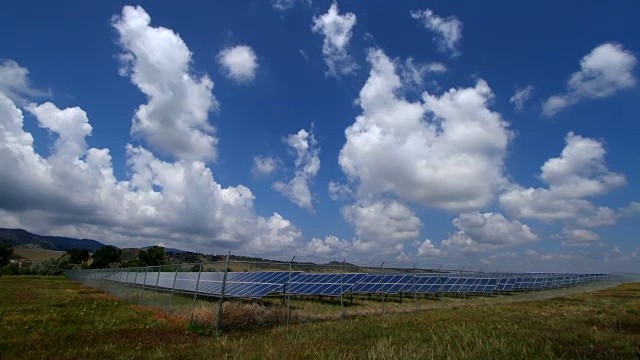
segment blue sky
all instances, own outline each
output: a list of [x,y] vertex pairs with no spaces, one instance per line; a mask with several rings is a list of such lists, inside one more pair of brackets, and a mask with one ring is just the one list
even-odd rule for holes
[[15,1],[4,4],[0,21],[0,155],[0,226],[24,228],[37,233],[90,238],[123,247],[157,244],[208,253],[232,252],[268,256],[295,255],[313,258],[386,260],[407,264],[442,264],[489,269],[540,271],[638,271],[640,200],[638,70],[638,6],[634,1],[605,2],[418,2],[278,0],[172,4],[165,2],[116,3]]

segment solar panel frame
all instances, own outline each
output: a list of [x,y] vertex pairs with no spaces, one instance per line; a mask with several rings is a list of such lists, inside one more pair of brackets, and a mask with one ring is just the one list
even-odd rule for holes
[[379,274],[368,274],[350,289],[352,293],[371,293],[394,294],[400,292],[406,287],[411,284],[413,278],[413,274],[386,274],[383,273]]
[[350,289],[363,278],[368,274],[362,273],[323,274],[307,274],[303,273],[295,277],[285,288],[290,294],[301,295],[341,296]]

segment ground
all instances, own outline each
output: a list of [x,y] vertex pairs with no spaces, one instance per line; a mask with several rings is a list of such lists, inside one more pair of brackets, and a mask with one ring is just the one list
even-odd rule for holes
[[3,276],[0,281],[0,358],[59,359],[95,358],[108,359],[212,359],[456,359],[633,359],[635,348],[640,342],[640,283],[622,284],[609,289],[550,299],[512,303],[485,304],[459,308],[447,308],[408,313],[356,316],[343,320],[322,321],[258,331],[229,333],[218,336],[199,336],[190,331],[180,318],[165,317],[162,312],[127,304],[61,277]]

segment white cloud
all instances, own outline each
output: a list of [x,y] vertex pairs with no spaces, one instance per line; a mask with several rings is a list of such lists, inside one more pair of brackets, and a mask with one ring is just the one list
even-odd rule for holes
[[327,74],[336,77],[343,75],[351,75],[355,73],[357,66],[348,51],[349,42],[352,36],[352,30],[356,23],[356,15],[352,13],[347,13],[341,16],[336,2],[334,2],[326,13],[318,17],[313,18],[312,32],[324,35],[323,49],[322,50],[325,62],[328,67]]
[[450,52],[452,57],[459,56],[460,53],[458,48],[462,35],[463,23],[455,16],[444,18],[438,16],[431,9],[426,9],[422,11],[413,11],[410,13],[412,18],[418,20],[429,30],[435,34],[433,39],[437,44],[440,51],[445,52]]
[[615,222],[615,213],[611,209],[604,207],[597,207],[590,202],[586,198],[606,193],[627,183],[624,175],[609,171],[606,166],[604,157],[606,152],[602,143],[596,140],[582,137],[571,132],[565,138],[566,144],[560,157],[547,160],[541,168],[542,172],[540,178],[547,184],[549,188],[524,188],[518,185],[514,185],[499,197],[501,206],[510,214],[516,218],[533,219],[545,221],[577,221],[586,226],[594,226],[609,225]]
[[244,45],[239,45],[221,50],[217,57],[218,61],[224,68],[227,77],[239,83],[245,83],[254,80],[257,70],[259,66],[257,57],[254,51],[251,47]]
[[432,242],[428,239],[426,239],[420,246],[417,253],[419,256],[428,257],[438,257],[444,254],[444,252],[440,249],[436,248]]
[[349,179],[357,188],[358,195],[363,198],[385,194],[391,194],[426,206],[455,211],[469,211],[481,209],[490,203],[499,187],[506,182],[503,176],[503,163],[511,133],[507,128],[508,124],[498,114],[486,108],[494,95],[485,81],[479,80],[474,88],[451,89],[440,96],[423,93],[421,102],[409,102],[399,96],[397,91],[403,86],[394,64],[381,50],[370,50],[368,56],[372,69],[357,101],[364,111],[345,132],[347,140],[340,152],[339,164]]
[[336,201],[341,200],[346,200],[351,198],[354,196],[353,189],[349,186],[347,184],[343,184],[332,181],[330,181],[328,185],[328,191],[331,199]]
[[415,63],[413,58],[409,57],[405,61],[404,63],[399,63],[397,65],[400,69],[401,76],[404,84],[413,84],[417,86],[421,86],[427,73],[443,73],[447,71],[446,65],[438,62],[419,64],[421,63]]
[[480,213],[477,212],[460,214],[458,218],[454,219],[453,224],[460,230],[442,242],[442,247],[455,251],[463,253],[472,253],[492,250],[524,243],[535,242],[538,238],[527,225],[523,224],[516,220],[508,220],[502,214],[496,213]]
[[281,253],[284,249],[289,251],[299,246],[302,238],[302,233],[294,224],[277,213],[275,213],[268,219],[258,218],[258,233],[255,239],[247,244],[243,249],[259,253]]
[[359,246],[361,250],[366,250],[376,246],[389,247],[394,247],[401,241],[415,238],[419,236],[420,230],[423,225],[419,218],[412,212],[410,208],[395,200],[381,200],[379,201],[363,201],[359,203],[343,207],[342,212],[345,219],[355,227],[355,231]]
[[563,229],[561,233],[552,237],[564,240],[560,243],[564,247],[584,247],[597,246],[602,245],[600,241],[601,239],[600,235],[590,230],[582,229]]
[[[29,105],[25,108],[35,116],[39,126],[49,131],[55,141],[48,158],[36,153],[33,135],[25,130],[23,112],[0,90],[0,167],[11,170],[0,175],[0,226],[23,227],[39,233],[92,238],[120,246],[141,246],[160,242],[168,246],[208,252],[224,249],[252,249],[267,253],[298,246],[302,237],[299,229],[276,213],[267,218],[256,215],[254,207],[254,194],[244,185],[223,187],[215,181],[212,171],[200,160],[180,159],[174,162],[162,161],[146,148],[126,145],[127,180],[118,180],[114,175],[109,149],[92,148],[86,142],[92,131],[87,114],[79,107],[60,109],[51,103]],[[139,18],[135,16],[145,14],[142,9],[126,8],[121,22],[139,30],[148,24],[148,16]],[[181,54],[160,51],[136,58],[138,62],[150,61],[160,67]],[[154,29],[159,31],[150,40],[179,40],[172,31],[165,29]],[[176,94],[169,88],[158,87],[153,95],[167,100]],[[193,81],[185,72],[185,82]],[[143,66],[134,71],[149,69]]]
[[533,92],[533,86],[529,85],[525,87],[516,90],[514,94],[510,99],[510,103],[514,104],[517,111],[521,111],[524,110],[525,105],[531,97]]
[[313,256],[334,257],[343,257],[349,255],[347,251],[351,248],[351,244],[347,241],[342,240],[335,236],[330,235],[323,238],[314,238],[308,243],[307,248],[307,253]]
[[568,107],[583,100],[608,97],[623,89],[634,87],[637,81],[633,73],[638,59],[629,51],[624,49],[621,44],[611,43],[604,43],[595,48],[580,60],[580,71],[573,73],[569,78],[565,92],[551,97],[543,104],[543,115],[551,116]]
[[271,1],[272,7],[276,10],[281,11],[285,11],[290,9],[296,5],[298,3],[306,4],[307,5],[311,5],[311,0],[273,0]]
[[34,114],[40,126],[50,131],[56,138],[51,156],[43,158],[34,151],[33,137],[22,128],[23,116],[12,101],[0,92],[0,166],[13,170],[0,177],[0,207],[4,224],[17,225],[38,231],[70,236],[94,237],[107,242],[125,246],[143,245],[161,240],[169,246],[180,247],[209,252],[214,248],[239,248],[252,240],[252,248],[265,247],[270,243],[275,250],[280,246],[289,246],[300,238],[300,231],[287,220],[276,214],[266,219],[255,215],[253,203],[254,197],[249,189],[241,185],[224,188],[214,181],[212,172],[203,162],[182,160],[173,163],[160,160],[146,149],[129,145],[127,149],[128,181],[118,181],[114,176],[109,149],[88,148],[85,139],[92,131],[85,112],[79,108],[58,109],[54,104],[31,105],[27,108]]
[[48,102],[41,105],[29,104],[25,109],[37,117],[39,126],[47,129],[58,136],[54,146],[54,154],[56,158],[63,158],[63,160],[72,160],[80,158],[87,149],[86,137],[91,135],[92,131],[92,127],[88,121],[87,114],[79,107],[68,108],[63,110],[58,109],[54,104]]
[[141,136],[154,148],[180,159],[191,160],[215,160],[217,139],[212,133],[216,129],[207,121],[209,112],[217,109],[218,104],[212,93],[213,83],[207,75],[197,77],[191,73],[192,54],[178,34],[168,28],[150,26],[150,17],[142,7],[124,6],[121,16],[113,17],[112,24],[118,33],[118,41],[124,53],[119,56],[122,63],[121,74],[130,76],[131,80],[148,98],[148,103],[140,106],[135,113],[131,130],[132,135]]
[[29,70],[21,66],[16,62],[10,59],[6,59],[0,63],[0,92],[4,93],[9,98],[16,103],[20,105],[24,105],[28,103],[28,98],[35,97],[49,96],[51,95],[50,91],[44,91],[36,89],[32,87],[28,78]]
[[297,205],[310,211],[313,211],[312,196],[309,187],[309,181],[314,178],[320,168],[320,163],[319,154],[320,150],[313,134],[301,129],[298,133],[290,135],[284,140],[290,148],[295,151],[296,155],[295,165],[296,169],[294,178],[287,183],[277,182],[273,184],[274,189],[280,192]]
[[277,170],[279,165],[279,161],[275,158],[270,156],[255,156],[253,160],[252,174],[256,177],[265,177],[270,175]]

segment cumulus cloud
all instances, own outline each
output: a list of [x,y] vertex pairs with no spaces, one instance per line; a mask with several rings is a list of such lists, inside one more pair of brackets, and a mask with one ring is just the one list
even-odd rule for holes
[[498,188],[506,182],[503,175],[503,162],[512,133],[507,129],[508,125],[499,114],[488,109],[488,104],[494,96],[485,81],[479,80],[474,87],[451,89],[439,96],[423,92],[422,101],[410,102],[399,96],[397,91],[403,86],[394,64],[381,50],[369,50],[368,59],[372,68],[368,79],[361,91],[357,101],[363,111],[345,131],[347,139],[339,155],[339,164],[361,198],[390,194],[426,206],[455,211],[470,211],[482,209],[493,199]]
[[521,111],[524,110],[525,105],[530,99],[532,95],[533,91],[533,86],[529,85],[521,89],[517,89],[514,94],[510,99],[510,103],[512,103],[517,111]]
[[302,238],[302,233],[294,224],[277,213],[274,213],[272,216],[266,219],[262,217],[258,218],[257,235],[243,250],[247,250],[256,253],[270,253],[281,252],[285,250],[291,251],[299,245]]
[[191,71],[192,53],[177,33],[167,28],[151,26],[151,18],[142,7],[124,6],[121,15],[113,17],[112,24],[119,34],[118,42],[122,48],[120,74],[129,76],[131,80],[147,97],[148,103],[140,106],[135,113],[130,134],[142,137],[152,147],[180,159],[191,160],[215,160],[217,139],[212,133],[216,130],[208,121],[209,112],[217,109],[218,105],[212,91],[213,83],[207,75],[196,77]]
[[218,61],[225,71],[227,77],[239,83],[246,83],[254,80],[257,70],[259,66],[257,57],[254,51],[251,47],[244,45],[239,45],[221,50],[217,57]]
[[255,156],[253,160],[252,173],[255,177],[265,177],[270,175],[278,169],[279,163],[278,159],[270,156]]
[[313,211],[312,196],[309,186],[310,179],[313,179],[320,169],[319,148],[316,140],[313,134],[302,129],[298,133],[290,135],[284,140],[288,146],[295,152],[296,156],[295,163],[296,169],[294,178],[287,183],[277,182],[273,184],[274,189],[280,192],[297,205],[310,211]]
[[420,256],[427,257],[437,257],[442,256],[444,252],[440,249],[439,249],[433,244],[431,240],[427,239],[419,246],[417,254]]
[[312,32],[323,35],[324,39],[322,51],[325,62],[328,68],[327,74],[336,77],[343,75],[351,75],[355,73],[357,66],[348,51],[349,42],[352,36],[352,30],[356,23],[356,15],[352,13],[348,13],[340,15],[337,3],[335,1],[326,13],[318,17],[313,18]]
[[600,235],[591,230],[583,229],[563,229],[561,233],[553,236],[553,237],[558,239],[562,239],[561,245],[564,247],[584,247],[597,246],[602,245],[600,241],[601,239]]
[[442,247],[455,251],[463,253],[471,253],[480,252],[502,248],[525,243],[534,242],[539,239],[528,226],[516,220],[508,220],[502,214],[489,212],[490,213],[480,213],[477,212],[460,214],[452,223],[460,230],[442,242]]
[[609,225],[615,222],[615,214],[613,210],[605,207],[598,207],[589,202],[586,198],[606,193],[625,184],[626,180],[624,175],[610,171],[606,166],[604,157],[606,153],[603,143],[594,139],[586,138],[570,132],[565,139],[566,145],[559,157],[547,160],[541,168],[540,179],[548,184],[548,188],[524,188],[518,185],[514,185],[499,197],[500,204],[508,213],[517,218],[532,219],[544,221],[578,221],[587,226]]
[[621,90],[634,87],[637,81],[633,73],[637,60],[635,56],[619,44],[613,43],[604,43],[595,48],[581,59],[579,71],[572,74],[569,78],[565,92],[551,97],[543,103],[543,115],[552,116],[570,106],[584,100],[609,97]]
[[[0,226],[23,227],[41,233],[95,238],[119,246],[141,246],[160,242],[168,246],[208,252],[223,248],[240,249],[255,249],[264,252],[278,251],[295,246],[301,238],[301,231],[288,220],[276,213],[269,217],[257,216],[254,207],[254,196],[248,188],[242,185],[223,187],[215,181],[212,171],[203,161],[180,158],[173,162],[161,160],[150,151],[140,146],[126,145],[127,180],[119,180],[115,178],[109,150],[93,148],[88,145],[87,138],[93,131],[87,114],[79,107],[60,109],[51,103],[27,105],[26,110],[33,114],[39,126],[47,130],[55,140],[49,156],[45,157],[36,152],[33,136],[25,130],[23,113],[10,98],[0,91],[0,167],[11,170],[0,175]],[[121,25],[127,24],[140,31],[148,25],[148,17],[141,8],[125,8],[122,19],[114,20]],[[156,67],[162,67],[180,54],[161,51],[138,57],[137,62],[150,60]],[[159,32],[149,38],[161,42],[169,38],[172,46],[183,44],[171,30],[155,28]],[[158,87],[154,96],[167,100],[176,94],[170,88]],[[185,76],[183,80],[194,86],[193,79],[178,69]],[[150,70],[143,66],[134,71]],[[159,46],[157,42],[148,46]],[[177,92],[186,89],[178,87]]]
[[337,236],[329,235],[323,238],[314,238],[308,243],[307,248],[307,253],[311,255],[327,257],[342,257],[348,255],[348,250],[351,249],[351,243],[347,241],[339,239]]
[[34,151],[33,137],[22,128],[23,118],[22,113],[9,98],[0,93],[0,166],[14,170],[0,177],[0,201],[5,223],[41,230],[47,233],[54,232],[85,237],[95,236],[107,242],[130,246],[132,240],[142,245],[160,240],[167,244],[205,251],[222,247],[238,248],[256,238],[253,244],[281,246],[289,245],[300,238],[300,230],[276,213],[270,219],[256,216],[253,205],[254,197],[250,190],[242,185],[224,188],[214,181],[212,172],[203,162],[181,160],[172,163],[160,160],[146,149],[129,145],[127,151],[128,180],[120,181],[115,178],[108,149],[88,148],[85,138],[92,132],[86,114],[81,108],[58,109],[54,104],[30,105],[27,109],[34,114],[40,126],[49,130],[56,139],[51,155],[45,159]]
[[6,96],[19,105],[27,105],[29,98],[36,97],[51,96],[50,91],[43,91],[32,87],[28,77],[29,71],[13,60],[9,59],[6,59],[0,63],[0,92],[4,93]]
[[434,33],[434,41],[438,45],[438,49],[443,52],[449,52],[452,57],[457,57],[460,53],[458,48],[462,35],[463,23],[456,16],[451,16],[444,18],[437,15],[429,9],[413,11],[410,13],[411,17],[421,22],[424,27]]
[[341,200],[346,200],[351,198],[354,196],[353,189],[349,185],[345,184],[338,183],[331,180],[328,185],[328,191],[331,199],[336,201]]
[[404,63],[399,63],[398,66],[400,69],[401,76],[404,84],[412,84],[416,86],[423,86],[424,78],[428,73],[443,73],[447,71],[446,65],[438,62],[426,63],[415,63],[413,58],[410,57],[406,59]]
[[395,200],[381,200],[377,201],[364,201],[343,207],[342,212],[345,219],[354,226],[357,240],[353,243],[362,251],[367,252],[373,249],[388,248],[393,248],[402,241],[418,237],[423,224],[410,208]]

